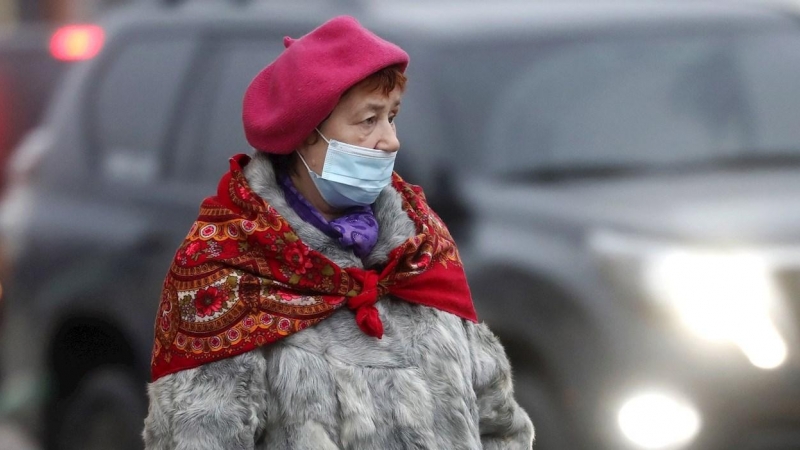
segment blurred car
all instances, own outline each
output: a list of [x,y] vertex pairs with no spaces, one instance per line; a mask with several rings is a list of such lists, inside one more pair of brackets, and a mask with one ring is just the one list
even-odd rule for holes
[[[800,23],[790,10],[764,4],[669,2],[550,4],[542,2],[513,9],[487,5],[474,15],[455,8],[439,13],[425,30],[433,35],[423,52],[410,48],[416,67],[431,71],[413,76],[426,81],[423,93],[410,88],[397,129],[412,133],[401,139],[406,162],[433,151],[445,159],[419,180],[445,221],[455,228],[481,319],[500,335],[511,356],[519,399],[532,415],[541,448],[674,449],[800,449],[800,245]],[[425,134],[408,123],[427,102]]]
[[[403,150],[395,168],[404,177],[422,186],[459,241],[479,314],[504,341],[515,369],[517,396],[537,427],[537,449],[797,449],[800,423],[796,402],[800,380],[796,362],[798,283],[792,284],[800,226],[797,220],[800,82],[800,23],[791,11],[767,5],[712,2],[509,2],[505,3],[351,2],[347,8],[326,2],[304,1],[291,4],[202,2],[166,7],[151,5],[123,9],[99,23],[106,37],[98,56],[71,69],[40,127],[28,136],[15,153],[15,179],[0,209],[0,229],[7,242],[2,251],[14,271],[5,288],[12,328],[4,337],[7,369],[15,379],[31,379],[44,395],[26,397],[49,449],[139,448],[155,311],[164,274],[203,197],[212,193],[232,154],[250,151],[241,129],[241,97],[250,79],[282,50],[282,36],[300,36],[334,14],[352,13],[377,33],[403,46],[412,56],[409,87],[398,123]],[[694,329],[715,325],[722,344],[707,343],[681,326],[680,313]]]

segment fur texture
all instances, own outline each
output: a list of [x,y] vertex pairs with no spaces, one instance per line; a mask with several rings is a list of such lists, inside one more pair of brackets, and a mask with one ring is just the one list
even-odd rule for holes
[[[271,345],[228,359],[163,377],[149,386],[150,407],[143,434],[147,450],[230,450],[449,449],[532,449],[533,428],[529,418],[513,399],[511,370],[501,344],[485,325],[468,322],[450,314],[385,296],[376,304],[386,330],[380,341],[358,330],[352,311],[344,308],[316,326]],[[414,225],[401,208],[400,195],[389,186],[381,193],[375,206],[380,228],[378,244],[363,261],[311,225],[302,221],[286,203],[267,156],[258,153],[244,171],[252,188],[284,216],[304,242],[343,267],[371,267],[386,261],[387,253],[415,233]]]

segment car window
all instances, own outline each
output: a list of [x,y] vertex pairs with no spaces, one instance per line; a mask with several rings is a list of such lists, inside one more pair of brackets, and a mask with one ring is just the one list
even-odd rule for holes
[[143,183],[150,181],[159,175],[164,141],[173,123],[176,106],[180,100],[185,73],[189,70],[195,42],[188,37],[170,36],[170,39],[141,39],[133,41],[121,48],[102,77],[96,89],[94,105],[95,140],[99,145],[99,154],[104,174],[112,180]]
[[757,133],[757,138],[759,149],[766,152],[789,151],[800,153],[800,127],[797,122],[800,115],[800,35],[787,35],[763,36],[743,42],[741,49],[741,63],[743,82],[748,89],[750,106],[755,112],[753,126]]
[[188,116],[181,130],[180,145],[183,155],[176,170],[184,178],[196,178],[199,173],[205,178],[215,180],[228,169],[228,159],[236,153],[250,153],[252,149],[245,139],[242,122],[242,100],[246,89],[252,79],[283,50],[280,39],[230,38],[221,42],[216,42],[208,52],[204,78],[198,88],[193,91],[190,107],[192,114]]
[[521,76],[504,94],[490,131],[509,157],[517,160],[514,164],[559,166],[566,165],[606,164],[617,162],[669,161],[716,149],[733,149],[737,142],[746,139],[748,111],[730,42],[724,38],[717,39],[639,40],[588,43],[566,46],[552,56],[539,60],[521,72]]
[[[793,30],[780,31],[639,36],[601,37],[567,41],[540,42],[527,48],[510,45],[503,49],[472,49],[471,54],[451,54],[449,67],[441,73],[452,86],[450,94],[443,94],[445,112],[455,120],[475,124],[464,132],[470,136],[456,136],[459,152],[476,157],[462,159],[462,164],[473,164],[476,171],[490,168],[496,172],[522,172],[538,169],[622,165],[655,166],[737,156],[747,153],[787,151],[800,152],[800,127],[793,126],[792,118],[800,115],[800,33]],[[467,86],[486,86],[478,92],[468,93]]]

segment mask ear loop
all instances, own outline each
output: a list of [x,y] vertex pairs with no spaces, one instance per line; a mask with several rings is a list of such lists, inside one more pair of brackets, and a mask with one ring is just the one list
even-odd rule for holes
[[[319,177],[321,176],[312,170],[305,160],[300,152],[298,151],[297,153],[303,163],[309,172],[310,173],[315,175]],[[315,131],[321,136],[326,143],[330,144],[330,141],[321,133],[317,127],[315,127]]]
[[318,128],[315,127],[315,129],[317,132],[323,139],[326,143],[330,144],[330,140],[329,140],[320,132]]
[[302,162],[310,173],[317,176],[321,176],[315,173],[309,166],[305,160],[300,152],[297,152],[298,155]]

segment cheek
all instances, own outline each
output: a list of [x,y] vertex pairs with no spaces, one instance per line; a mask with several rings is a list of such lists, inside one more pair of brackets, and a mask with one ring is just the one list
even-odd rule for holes
[[[383,137],[386,132],[385,123],[381,123],[377,124],[373,124],[367,127],[363,127],[363,144],[374,144]],[[396,127],[394,123],[391,123],[390,126],[391,130],[396,131]],[[370,148],[373,145],[363,145]]]
[[377,140],[378,136],[376,132],[374,127],[369,127],[369,129],[366,129],[361,136],[360,141],[358,145],[366,147],[373,147],[369,144],[374,144],[374,141]]
[[368,139],[371,134],[374,130],[374,127],[370,124],[362,122],[351,125],[344,133],[348,138],[357,140],[361,140]]

